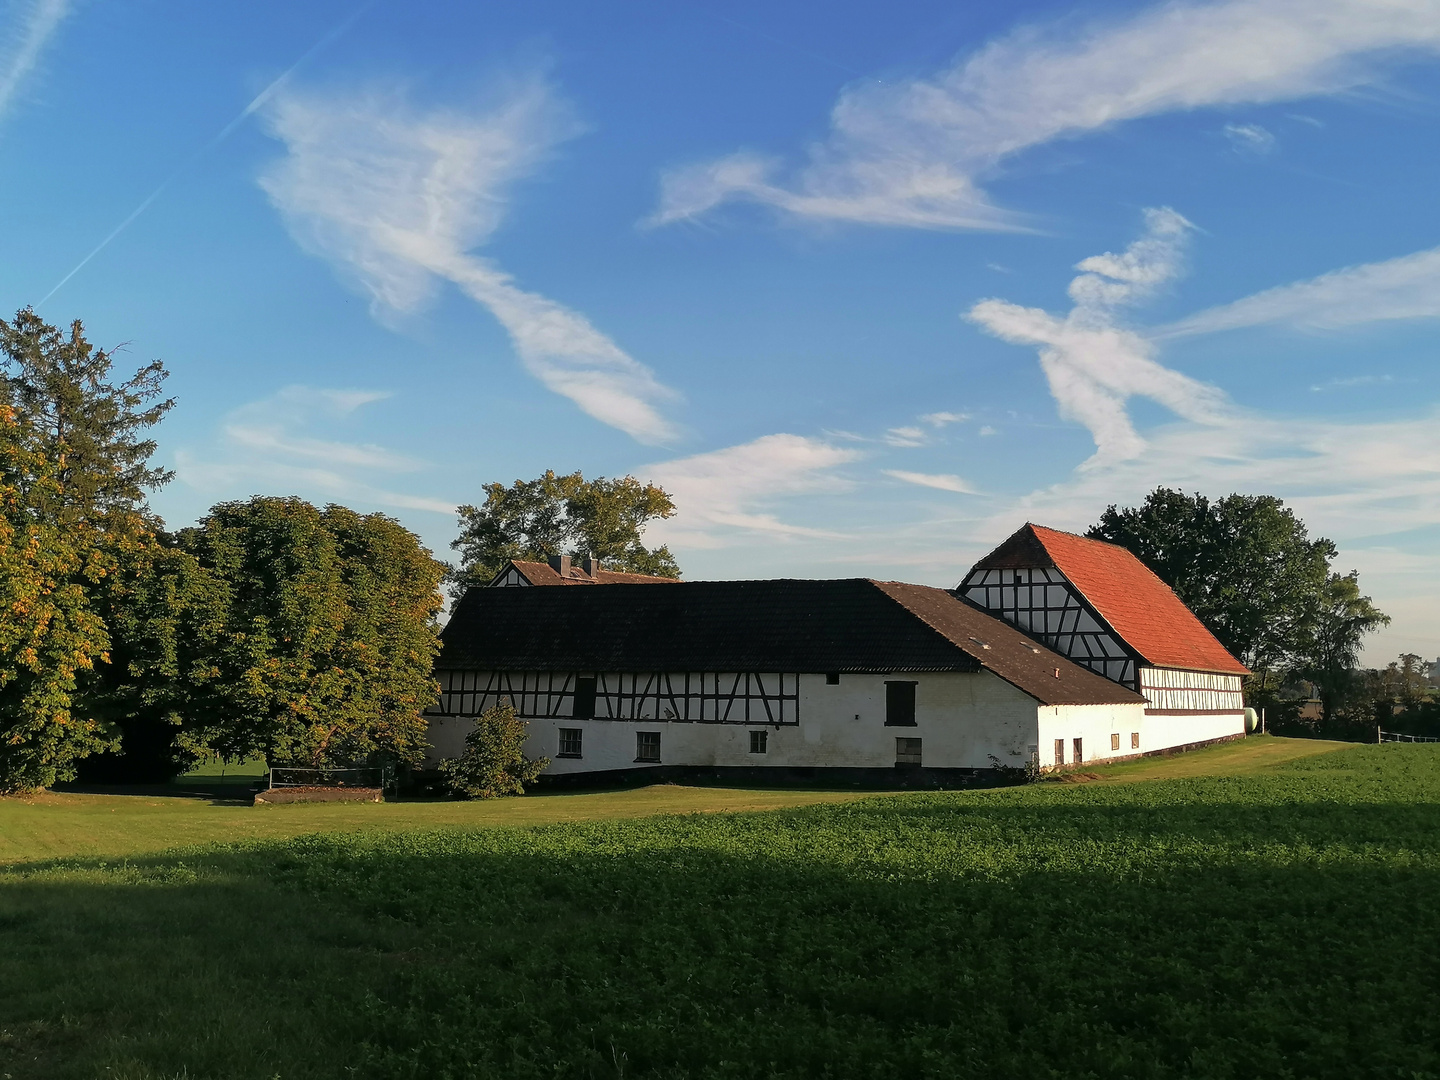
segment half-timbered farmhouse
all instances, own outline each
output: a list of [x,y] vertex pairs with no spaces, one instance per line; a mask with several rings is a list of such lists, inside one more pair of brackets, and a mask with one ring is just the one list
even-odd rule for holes
[[[1246,731],[1240,679],[1247,673],[1164,583],[1124,548],[1028,524],[973,567],[955,591],[867,579],[690,582],[605,571],[594,561],[510,562],[487,588],[470,589],[451,613],[436,671],[442,694],[429,711],[430,762],[460,754],[475,717],[506,700],[529,722],[528,756],[552,759],[545,776],[553,781],[603,774],[759,771],[771,776],[829,771],[854,778],[941,774],[960,781],[1033,760],[1047,767],[1137,755],[1238,736]],[[514,588],[509,586],[596,584],[607,588]]]
[[472,589],[459,601],[445,630],[437,670],[442,695],[429,714],[433,760],[459,754],[476,715],[506,699],[530,725],[527,755],[549,757],[548,778],[639,770],[782,771],[842,770],[852,775],[896,776],[896,769],[942,770],[957,779],[972,778],[999,764],[1019,768],[1059,738],[1083,756],[1085,747],[1129,746],[1143,728],[1145,701],[1137,692],[1061,656],[1013,627],[938,588],[855,579],[688,582],[664,589],[618,584],[599,589]]
[[[1249,671],[1227,651],[1165,583],[1125,548],[1028,523],[975,565],[956,590],[957,595],[996,614],[1046,646],[1145,698],[1145,723],[1126,747],[1123,735],[1111,750],[1132,753],[1209,741],[1246,732],[1241,680]],[[1046,765],[1074,761],[1075,748],[1060,741],[1043,745]]]

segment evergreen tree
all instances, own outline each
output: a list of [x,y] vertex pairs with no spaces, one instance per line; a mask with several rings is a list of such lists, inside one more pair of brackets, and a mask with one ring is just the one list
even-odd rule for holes
[[108,562],[67,530],[33,511],[34,502],[55,500],[61,485],[51,460],[35,447],[38,440],[9,405],[0,404],[0,613],[0,793],[47,786],[72,776],[78,759],[117,746],[114,730],[73,708],[78,683],[105,657],[109,640],[104,624],[88,602],[85,590],[107,572]]
[[47,633],[71,635],[64,644],[36,651],[26,670],[49,690],[38,698],[23,693],[0,706],[0,723],[7,731],[0,786],[27,786],[71,778],[80,759],[116,744],[117,718],[131,710],[117,693],[127,674],[112,663],[115,634],[106,625],[122,623],[117,607],[157,540],[160,524],[148,510],[145,494],[169,480],[171,474],[150,464],[156,444],[143,434],[161,420],[174,402],[158,399],[166,373],[159,361],[145,366],[124,383],[112,383],[113,352],[94,348],[77,320],[65,334],[26,308],[8,322],[0,319],[0,358],[8,439],[6,523],[15,555],[29,552],[30,570],[11,569],[17,582],[28,572],[47,583],[39,595],[56,608]]

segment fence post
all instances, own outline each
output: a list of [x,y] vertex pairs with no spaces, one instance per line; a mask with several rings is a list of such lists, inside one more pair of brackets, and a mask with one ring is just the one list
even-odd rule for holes
[[1383,744],[1383,733],[1379,724],[1377,724],[1377,744]]

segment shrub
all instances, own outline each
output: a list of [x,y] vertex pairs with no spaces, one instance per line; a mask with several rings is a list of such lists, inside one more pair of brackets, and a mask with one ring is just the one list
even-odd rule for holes
[[523,752],[528,725],[516,717],[513,706],[507,701],[488,710],[477,719],[474,729],[465,739],[466,750],[462,756],[445,760],[439,767],[448,789],[458,797],[484,799],[523,794],[525,785],[533,782],[549,763],[549,758],[526,759]]

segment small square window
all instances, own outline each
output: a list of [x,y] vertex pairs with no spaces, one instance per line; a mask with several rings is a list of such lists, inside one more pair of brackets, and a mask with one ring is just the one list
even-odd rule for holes
[[903,764],[922,765],[922,740],[918,738],[896,738],[896,765]]
[[1063,739],[1056,739],[1054,742],[1054,763],[1056,766],[1065,764],[1065,744]]
[[827,673],[825,677],[827,685],[838,685],[840,682],[840,673],[836,672],[830,672],[832,673]]
[[1140,749],[1140,733],[1136,732],[1132,732],[1130,737],[1131,739],[1131,749]]
[[1080,737],[1073,739],[1073,751],[1072,760],[1074,764],[1080,764],[1084,762],[1083,749],[1083,741]]
[[1120,737],[1118,733],[1112,733],[1110,738],[1111,744],[1111,750],[1116,750],[1120,749]]
[[767,754],[768,734],[767,730],[751,730],[749,733],[749,752],[753,754]]
[[582,754],[582,729],[560,728],[559,732],[558,757],[565,758],[580,758]]
[[660,749],[660,741],[661,737],[659,732],[637,732],[637,749],[636,762],[660,762],[661,758]]

